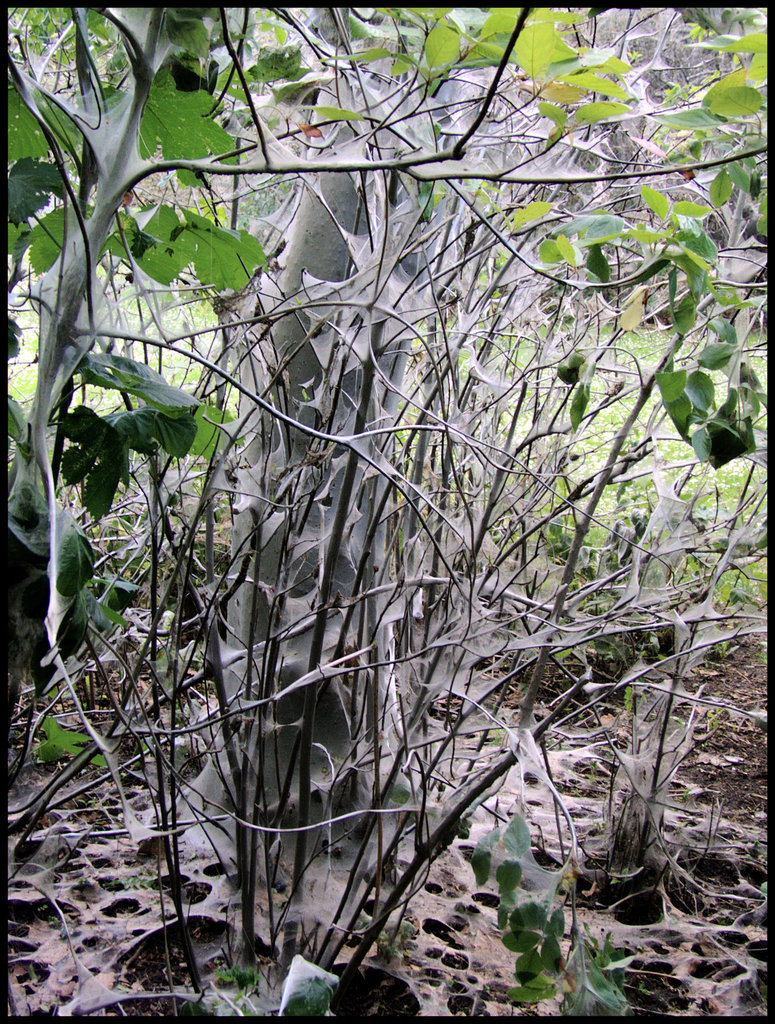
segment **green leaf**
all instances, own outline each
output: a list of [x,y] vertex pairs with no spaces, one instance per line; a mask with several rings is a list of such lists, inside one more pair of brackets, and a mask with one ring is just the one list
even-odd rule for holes
[[558,939],[563,936],[565,927],[564,920],[564,914],[561,908],[558,907],[552,914],[547,925],[547,933]]
[[61,251],[64,231],[64,209],[60,207],[45,215],[32,229],[29,236],[30,245],[28,254],[31,266],[36,274],[43,274],[50,268],[59,256]]
[[374,47],[369,49],[346,55],[338,54],[338,60],[348,60],[354,63],[368,63],[396,56],[391,51],[382,47]]
[[327,106],[317,106],[313,108],[322,120],[333,121],[348,121],[363,120],[363,116],[356,112],[335,107]]
[[738,188],[747,193],[750,191],[750,174],[741,161],[737,161],[726,165],[727,170],[733,182]]
[[548,202],[540,201],[534,201],[519,209],[513,214],[511,224],[512,230],[516,230],[526,223],[539,219],[544,216],[553,209],[553,204]]
[[514,1002],[531,1004],[539,1002],[554,996],[556,991],[554,984],[544,975],[540,975],[533,980],[532,984],[527,984],[515,987],[508,991],[509,999]]
[[680,334],[684,335],[690,331],[694,324],[696,316],[696,302],[691,292],[685,296],[673,311],[673,322],[676,329]]
[[721,343],[708,344],[698,358],[699,365],[712,370],[722,369],[728,364],[730,359],[735,352],[737,346],[723,342]]
[[629,112],[630,108],[627,104],[619,103],[612,101],[599,101],[580,106],[576,111],[576,120],[580,123],[585,124],[589,124],[616,117],[622,114]]
[[729,52],[767,53],[767,35],[763,33],[752,33],[739,37],[728,35],[720,35],[697,44],[699,46]]
[[504,833],[502,839],[504,848],[511,859],[520,859],[530,850],[530,833],[527,824],[520,815],[515,814]]
[[547,264],[553,264],[561,261],[562,257],[561,253],[555,241],[551,239],[544,239],[539,246],[539,255],[541,260]]
[[515,974],[518,981],[523,985],[529,985],[533,979],[541,976],[543,968],[541,962],[540,955],[536,949],[532,949],[519,957],[516,963]]
[[672,113],[652,115],[653,119],[664,126],[676,129],[687,129],[691,130],[716,127],[725,123],[725,119],[714,114],[703,108],[697,108]]
[[508,932],[502,936],[503,945],[512,952],[521,953],[525,953],[537,947],[542,938],[542,934],[536,932],[525,930],[521,930],[517,932]]
[[484,40],[493,35],[510,35],[515,26],[517,17],[517,8],[491,8],[489,14],[481,29],[480,38]]
[[127,447],[144,454],[149,454],[155,451],[158,446],[156,438],[156,422],[158,414],[156,410],[148,407],[142,407],[134,410],[122,410],[104,417],[104,421],[112,426]]
[[553,973],[557,973],[562,958],[562,954],[559,943],[555,937],[549,936],[544,942],[541,951],[541,961],[544,968]]
[[570,224],[566,225],[565,230],[567,234],[572,234],[574,227],[578,226],[581,244],[600,244],[606,241],[619,237],[627,226],[625,221],[619,216],[608,214],[592,214],[584,217],[574,219]]
[[556,38],[556,31],[553,23],[549,22],[528,24],[524,27],[517,40],[514,51],[517,60],[530,78],[539,78],[552,62]]
[[94,557],[92,549],[86,537],[72,524],[66,531],[61,541],[58,553],[58,570],[56,582],[56,589],[63,597],[74,597],[78,592],[93,575]]
[[471,859],[471,864],[478,885],[483,885],[489,876],[490,872],[492,852],[493,847],[500,841],[500,829],[495,829],[480,840],[473,852]]
[[712,98],[709,104],[709,108],[713,114],[731,117],[752,116],[759,112],[763,102],[763,98],[757,89],[750,87],[743,86],[728,89]]
[[[289,45],[280,47],[265,46],[258,50],[255,63],[247,72],[247,76],[250,80],[265,83],[269,83],[281,80],[290,81],[296,81],[306,72],[302,66],[301,49],[299,45]],[[365,54],[358,54],[352,55],[359,59],[368,59]],[[388,51],[382,51],[383,55],[388,56]]]
[[327,1014],[331,999],[338,983],[338,977],[306,961],[298,953],[292,961],[288,976],[284,982],[280,1009],[283,1016],[323,1016]]
[[8,360],[18,357],[20,347],[19,340],[22,336],[21,329],[16,321],[8,316]]
[[706,413],[712,405],[715,397],[715,388],[712,379],[700,371],[694,371],[687,377],[685,390],[694,407],[701,412]]
[[90,447],[83,447],[77,446],[68,448],[63,454],[61,466],[63,479],[69,485],[80,483],[95,464],[100,450],[95,443]]
[[542,115],[552,120],[559,128],[563,128],[567,120],[568,115],[566,111],[556,105],[543,101],[539,101],[538,106],[539,111]]
[[9,437],[18,442],[23,437],[27,421],[24,411],[20,404],[10,397],[7,398],[8,414],[8,431]]
[[173,412],[177,410],[193,408],[200,404],[198,400],[175,387],[168,385],[162,376],[151,368],[128,358],[108,353],[99,353],[94,352],[86,354],[79,367],[79,371],[87,382],[98,386],[115,389],[137,395],[163,412]]
[[756,53],[753,57],[747,71],[747,77],[749,81],[760,83],[764,81],[768,76],[768,59],[766,53]]
[[516,861],[508,860],[499,865],[496,871],[496,880],[499,886],[500,892],[513,892],[520,883],[522,872],[521,865]]
[[189,415],[173,417],[159,413],[156,418],[155,432],[164,450],[174,457],[184,457],[189,451],[197,434],[197,425],[193,417]]
[[588,405],[590,394],[590,384],[586,382],[579,387],[574,396],[570,411],[572,428],[575,432],[578,428]]
[[208,117],[213,105],[213,98],[206,91],[182,92],[177,90],[171,73],[165,69],[158,74],[152,86],[141,124],[139,142],[140,155],[145,159],[152,157],[160,144],[164,159],[198,159],[227,152],[234,148],[234,141],[229,133]]
[[646,185],[641,186],[641,195],[644,201],[649,207],[659,218],[663,220],[667,217],[669,209],[669,202],[666,196]]
[[166,8],[164,26],[169,40],[175,45],[203,60],[210,54],[210,34],[206,22],[213,23],[218,17],[218,8]]
[[257,267],[263,265],[265,258],[260,244],[246,231],[228,231],[214,225],[206,219],[190,211],[185,211],[187,226],[176,239],[176,243],[186,251],[193,265],[200,283],[213,285],[218,290],[232,289],[238,290],[246,285]]
[[[48,738],[36,748],[36,754],[39,760],[46,762],[58,761],[68,756],[72,756],[80,752],[83,746],[90,742],[90,737],[86,734],[62,728],[54,718],[47,718],[43,724],[43,730]],[[103,755],[95,755],[89,763],[106,768],[106,763]]]
[[87,476],[83,488],[83,498],[85,506],[94,519],[98,520],[109,512],[126,463],[126,450],[121,446],[117,447],[112,457],[102,457]]
[[25,105],[14,87],[9,82],[8,91],[8,156],[9,162],[29,157],[42,157],[50,155],[48,143],[38,121]]
[[704,462],[708,461],[711,451],[711,440],[707,427],[703,426],[692,435],[691,443],[699,461]]
[[737,333],[735,327],[730,321],[726,320],[722,317],[715,317],[709,324],[710,328],[716,333],[721,340],[734,349],[737,345]]
[[81,406],[69,413],[62,421],[63,432],[65,437],[75,442],[74,446],[67,449],[62,457],[62,476],[66,483],[75,484],[86,478],[83,493],[85,507],[95,519],[99,519],[109,511],[118,484],[127,462],[126,449],[119,435],[106,420],[99,417],[90,408]]
[[577,351],[572,353],[566,363],[562,364],[558,367],[558,377],[565,385],[575,385],[578,381],[581,370],[586,364],[586,360],[583,354]]
[[105,607],[117,612],[122,611],[129,606],[140,589],[139,585],[116,577],[110,581],[107,590],[100,596],[100,603]]
[[720,419],[713,419],[707,425],[711,445],[710,464],[717,469],[738,457],[757,450],[750,421],[738,422],[733,426],[731,422]]
[[657,383],[661,393],[663,401],[666,403],[673,401],[678,398],[683,394],[685,387],[687,375],[685,370],[670,372],[657,372],[656,377]]
[[8,175],[8,219],[15,224],[21,224],[48,203],[52,194],[61,196],[63,189],[62,179],[55,165],[30,158],[23,158],[15,163],[11,168]]
[[429,33],[425,42],[424,51],[429,68],[433,68],[452,63],[458,58],[460,43],[459,33],[448,25],[438,23]]
[[600,245],[594,245],[589,248],[587,255],[586,264],[587,269],[599,279],[602,283],[606,283],[610,280],[611,274],[610,266],[603,253]]
[[695,255],[700,257],[703,262],[701,263],[702,269],[707,270],[709,265],[716,265],[718,258],[718,252],[715,245],[701,227],[696,220],[679,218],[683,228],[677,233],[677,239],[688,252],[689,256]]
[[721,207],[728,201],[732,193],[732,182],[726,170],[722,169],[716,176],[710,186],[710,198],[716,208]]
[[201,1003],[188,1001],[182,1003],[180,1011],[180,1016],[212,1016],[212,1011]]
[[590,71],[583,71],[561,76],[558,80],[577,88],[581,88],[596,92],[602,95],[615,97],[621,100],[626,100],[628,96],[627,92],[618,84]]
[[710,109],[711,104],[713,100],[731,88],[745,85],[746,73],[745,69],[741,67],[737,70],[722,77],[709,87],[702,98],[703,107]]
[[210,405],[202,405],[196,410],[194,418],[197,426],[196,436],[190,450],[190,454],[200,458],[209,459],[219,446],[223,446],[226,440],[226,434],[214,424],[233,422],[234,416],[229,410],[222,410]]
[[686,438],[689,423],[689,419],[693,412],[694,408],[690,400],[686,394],[681,394],[678,398],[673,401],[665,401],[664,405],[674,424],[682,437]]
[[577,265],[577,260],[576,253],[572,245],[564,234],[559,234],[556,239],[557,247],[563,258],[569,265],[575,268]]
[[711,207],[706,206],[687,201],[679,201],[674,204],[673,209],[673,213],[694,218],[702,218],[712,211]]

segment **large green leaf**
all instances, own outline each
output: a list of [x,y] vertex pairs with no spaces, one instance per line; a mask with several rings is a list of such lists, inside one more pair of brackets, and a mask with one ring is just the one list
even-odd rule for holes
[[104,421],[112,426],[127,447],[144,454],[149,454],[156,450],[157,444],[156,424],[159,413],[154,409],[147,407],[143,407],[132,410],[122,410],[104,417]]
[[558,80],[577,88],[583,88],[606,96],[610,96],[625,101],[628,97],[627,92],[618,84],[588,70],[584,70],[568,75],[558,76]]
[[452,63],[457,59],[459,53],[460,39],[459,33],[453,28],[446,24],[439,23],[429,32],[424,48],[426,59],[429,67],[433,68]]
[[87,382],[99,386],[124,391],[138,396],[161,411],[172,412],[179,410],[194,408],[200,404],[197,399],[168,384],[161,375],[148,366],[127,358],[109,353],[99,353],[93,352],[86,355],[80,365],[79,370]]
[[510,858],[518,859],[524,856],[530,849],[530,832],[525,820],[516,813],[503,834],[503,845]]
[[657,372],[656,379],[663,400],[666,404],[677,399],[683,394],[686,384],[687,374],[685,370],[670,372]]
[[60,207],[43,216],[30,232],[28,256],[33,270],[36,274],[43,274],[50,268],[59,256],[62,248],[64,229],[64,209]]
[[577,430],[583,418],[589,402],[590,392],[590,382],[584,382],[577,390],[572,401],[570,413],[572,429]]
[[515,45],[515,55],[520,65],[531,78],[539,78],[549,66],[553,59],[556,36],[556,32],[553,22],[540,22],[526,25],[522,30]]
[[699,356],[698,361],[701,366],[712,370],[724,368],[729,362],[732,356],[736,351],[737,346],[726,342],[708,344]]
[[[265,46],[259,49],[255,59],[255,63],[247,72],[247,77],[254,81],[269,83],[282,80],[289,81],[295,81],[303,75],[306,70],[302,65],[300,45],[288,45],[280,47]],[[361,53],[353,56],[363,59]],[[388,55],[388,51],[384,51],[384,55]]]
[[606,283],[610,280],[611,274],[610,266],[602,251],[601,246],[596,244],[591,246],[588,251],[586,262],[587,269],[599,279],[602,283]]
[[708,434],[710,439],[711,453],[709,457],[710,464],[717,469],[740,456],[755,451],[756,445],[750,420],[735,423],[719,418],[710,421],[707,425]]
[[751,87],[742,86],[730,88],[718,94],[711,99],[708,105],[712,113],[726,117],[752,116],[758,113],[763,103],[763,98],[758,90]]
[[8,175],[8,218],[14,224],[21,224],[50,201],[52,193],[61,197],[63,189],[62,179],[55,165],[28,157],[19,160],[11,168]]
[[646,185],[641,186],[641,195],[644,201],[650,208],[660,219],[664,220],[667,216],[669,209],[669,201],[665,195]]
[[168,38],[174,45],[203,60],[209,56],[211,43],[210,28],[219,15],[218,8],[197,7],[199,8],[165,8],[164,26]]
[[544,201],[534,201],[515,211],[512,217],[511,225],[513,230],[516,230],[526,223],[539,219],[552,210],[554,204]]
[[693,108],[688,110],[671,113],[652,115],[653,119],[659,123],[668,127],[678,129],[695,129],[714,128],[726,122],[725,118],[720,117],[703,108]]
[[716,207],[723,206],[731,197],[733,185],[729,175],[726,170],[722,168],[711,183],[709,192],[711,200]]
[[702,204],[698,204],[687,201],[677,201],[673,207],[673,213],[692,218],[702,218],[712,211],[711,207]]
[[321,106],[319,105],[313,108],[317,114],[322,120],[331,121],[348,121],[363,120],[363,115],[354,111],[331,106]]
[[144,159],[152,156],[160,145],[164,159],[196,159],[228,152],[234,147],[234,141],[230,135],[207,115],[212,111],[213,98],[206,91],[188,92],[177,91],[170,71],[164,70],[157,75],[152,87],[141,124],[139,143],[140,154]]
[[576,111],[576,117],[577,121],[583,124],[590,124],[616,117],[628,112],[630,109],[628,105],[620,102],[610,101],[598,101],[580,106]]
[[518,861],[512,860],[507,860],[496,868],[496,880],[499,886],[500,892],[512,892],[516,889],[520,882],[522,874],[522,870]]
[[37,119],[31,113],[22,101],[15,88],[9,84],[8,89],[8,161],[13,161],[28,157],[41,157],[49,155],[49,145]]
[[673,310],[673,322],[676,329],[679,333],[683,335],[689,332],[693,326],[696,318],[696,301],[690,291]]
[[197,427],[195,440],[191,447],[190,452],[193,456],[209,459],[219,446],[223,445],[227,439],[224,431],[214,424],[227,423],[234,421],[234,416],[229,410],[222,410],[212,405],[202,405],[197,409],[194,417]]
[[713,403],[715,395],[715,388],[711,378],[700,371],[695,371],[687,377],[685,390],[696,409],[704,413],[708,411]]
[[499,841],[501,834],[500,829],[495,829],[481,839],[474,850],[471,859],[471,864],[478,885],[484,884],[490,874],[492,851]]
[[246,285],[257,267],[263,265],[265,258],[260,243],[246,231],[228,231],[214,225],[206,219],[190,211],[186,211],[186,227],[174,241],[188,255],[201,284],[210,284],[219,290],[231,289],[238,290]]
[[74,597],[93,575],[94,555],[91,546],[83,533],[72,524],[65,532],[60,544],[58,554],[58,567],[56,583],[56,589],[63,597]]
[[156,419],[156,433],[164,450],[176,457],[184,457],[189,451],[197,434],[197,426],[193,417],[189,415],[173,417],[158,413]]

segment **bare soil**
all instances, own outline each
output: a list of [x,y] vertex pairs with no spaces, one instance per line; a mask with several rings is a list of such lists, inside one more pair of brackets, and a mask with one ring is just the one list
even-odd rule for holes
[[[625,975],[625,993],[636,1016],[766,1015],[766,905],[759,888],[767,877],[767,735],[754,719],[720,711],[705,717],[695,743],[670,789],[675,804],[707,822],[707,847],[686,860],[695,884],[676,879],[663,879],[651,907],[630,921],[617,920],[595,882],[581,878],[578,895],[581,920],[601,943],[608,932],[617,947],[635,956]],[[181,940],[169,899],[166,919],[159,916],[159,890],[166,890],[163,861],[152,842],[126,836],[121,807],[107,787],[102,791],[89,790],[44,817],[11,864],[14,877],[9,893],[9,1014],[19,1016],[57,1015],[62,1009],[108,1015],[174,1015],[173,1000],[154,993],[191,991]],[[390,949],[375,950],[337,1009],[340,1016],[476,1016],[557,1015],[559,997],[533,1008],[511,1004],[507,993],[514,983],[514,955],[504,948],[496,924],[497,894],[492,886],[477,887],[469,862],[477,836],[494,826],[491,818],[467,839],[457,839],[432,867],[407,916],[413,934]],[[694,682],[709,697],[750,712],[767,712],[766,647],[760,639],[750,638],[696,670]],[[223,970],[228,964],[228,928],[212,902],[218,869],[196,869],[186,881],[189,930],[199,961]],[[56,768],[29,761],[10,792],[11,814],[37,794]],[[602,783],[593,764],[587,774],[566,782],[584,811],[591,808]],[[513,780],[507,780],[498,799],[502,813],[524,798],[532,825],[530,788],[518,794]],[[140,786],[129,799],[143,801]],[[120,1006],[115,1003],[115,991],[124,993]]]

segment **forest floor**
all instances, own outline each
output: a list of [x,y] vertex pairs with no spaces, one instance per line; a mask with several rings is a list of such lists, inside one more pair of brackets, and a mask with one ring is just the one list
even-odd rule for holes
[[[671,801],[693,854],[684,860],[692,882],[666,876],[626,905],[626,913],[613,913],[596,883],[582,876],[578,884],[579,919],[602,948],[607,934],[616,948],[633,957],[625,973],[624,992],[636,1016],[766,1015],[766,902],[759,887],[767,880],[767,736],[752,719],[721,711],[703,719],[690,752],[670,786]],[[169,928],[166,947],[158,896],[160,870],[157,849],[146,840],[131,843],[118,826],[123,812],[114,793],[89,791],[43,819],[11,864],[13,880],[9,885],[9,1015],[171,1015],[173,1002],[153,993],[191,990],[180,946]],[[476,840],[497,824],[491,808],[478,811],[470,836],[457,839],[432,866],[422,890],[412,898],[407,917],[409,937],[387,957],[384,946],[362,965],[358,982],[349,988],[337,1015],[550,1016],[559,1014],[560,996],[531,1007],[513,1005],[507,995],[514,982],[515,955],[503,946],[496,923],[498,897],[493,883],[478,887],[469,862]],[[692,680],[706,696],[751,712],[767,712],[766,641],[751,636],[696,670]],[[606,789],[594,760],[574,761],[565,779],[561,756],[552,772],[559,791],[573,794],[574,820],[578,812],[580,847],[594,863],[594,823],[605,817]],[[185,882],[191,907],[190,932],[200,957],[224,947],[225,921],[208,912],[211,874],[206,867]],[[541,807],[526,776],[523,789],[518,774],[506,780],[496,799],[502,820],[519,807],[541,832]],[[11,811],[27,803],[45,784],[54,769],[30,759],[9,793]],[[125,993],[119,1006],[114,1003],[117,989]],[[221,1015],[236,1015],[224,1004]]]

